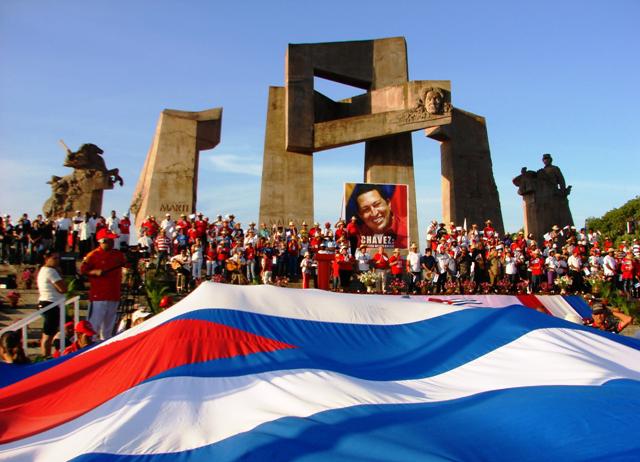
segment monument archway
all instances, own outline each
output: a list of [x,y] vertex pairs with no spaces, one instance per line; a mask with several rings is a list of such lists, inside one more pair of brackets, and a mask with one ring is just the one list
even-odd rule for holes
[[[364,182],[407,184],[409,188],[409,231],[412,241],[419,241],[411,132],[424,129],[427,136],[441,142],[443,220],[462,223],[465,218],[470,223],[491,219],[499,232],[504,232],[497,189],[493,176],[486,125],[483,118],[451,106],[451,82],[440,80],[408,81],[406,41],[401,37],[374,40],[309,44],[289,44],[286,57],[286,87],[270,87],[264,151],[260,211],[260,221],[267,223],[284,223],[288,220],[313,222],[313,153],[365,141]],[[366,90],[363,94],[335,102],[314,89],[314,76]]]

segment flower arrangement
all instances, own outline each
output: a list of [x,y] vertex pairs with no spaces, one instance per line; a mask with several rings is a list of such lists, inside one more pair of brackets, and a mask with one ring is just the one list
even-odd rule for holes
[[212,282],[221,283],[222,283],[226,282],[224,276],[221,274],[214,274],[211,279]]
[[477,288],[477,284],[475,281],[471,280],[465,280],[462,284],[462,289],[463,293],[468,295],[475,294]]
[[553,286],[547,282],[542,282],[540,285],[540,292],[544,294],[547,294],[553,291]]
[[591,288],[591,293],[595,295],[601,294],[605,285],[606,281],[603,275],[599,273],[593,273],[584,279],[586,283],[587,282]]
[[368,288],[373,287],[375,286],[378,280],[378,275],[372,270],[370,270],[365,272],[361,273],[357,276],[358,280],[369,290]]
[[425,279],[420,281],[415,285],[421,294],[425,295],[431,293],[433,286],[433,285],[432,281],[428,279]]
[[563,275],[563,276],[557,278],[554,282],[561,290],[561,293],[566,293],[566,290],[571,286],[573,282],[572,278],[567,275]]
[[493,288],[491,284],[487,282],[482,282],[480,285],[480,290],[482,294],[490,294]]
[[274,284],[279,287],[287,287],[289,283],[289,278],[285,276],[279,276],[275,278],[275,280]]
[[390,282],[389,287],[390,288],[392,293],[397,294],[403,292],[407,290],[407,284],[404,280],[400,279],[395,279],[395,278]]
[[522,280],[516,284],[516,291],[518,294],[522,294],[527,293],[527,292],[529,288],[529,281],[527,280]]
[[6,297],[9,302],[11,307],[14,308],[17,306],[19,301],[21,297],[20,293],[12,290],[13,291],[9,291],[6,295]]
[[449,280],[444,284],[445,293],[450,295],[454,294],[458,292],[459,286],[457,281]]
[[496,287],[499,293],[504,294],[510,294],[513,288],[513,284],[506,278],[500,280],[496,282]]

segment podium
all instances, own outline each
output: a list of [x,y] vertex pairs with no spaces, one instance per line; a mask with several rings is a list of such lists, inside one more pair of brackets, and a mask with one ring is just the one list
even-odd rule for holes
[[329,290],[330,284],[330,278],[332,267],[332,263],[335,258],[335,253],[322,253],[318,252],[314,257],[317,263],[317,275],[318,289]]

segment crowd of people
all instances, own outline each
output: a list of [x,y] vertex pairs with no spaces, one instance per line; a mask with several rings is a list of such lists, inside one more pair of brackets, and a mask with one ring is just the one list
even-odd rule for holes
[[[598,231],[555,226],[540,240],[523,232],[499,234],[488,219],[482,228],[473,223],[468,230],[454,223],[446,224],[433,221],[427,229],[423,252],[415,241],[407,249],[371,248],[361,244],[356,218],[323,223],[289,222],[287,226],[250,223],[245,227],[232,215],[217,215],[213,221],[199,212],[174,218],[168,213],[160,220],[148,215],[137,231],[138,240],[133,249],[159,267],[170,266],[181,278],[180,290],[186,290],[205,279],[244,284],[302,280],[303,287],[311,287],[316,279],[316,265],[314,257],[318,252],[336,254],[331,276],[332,289],[350,290],[358,275],[371,270],[379,275],[378,290],[384,292],[393,280],[405,280],[411,292],[428,283],[434,293],[441,293],[457,285],[460,292],[480,291],[484,287],[526,282],[529,293],[565,290],[572,292],[584,291],[588,280],[599,275],[615,284],[629,296],[637,297],[640,278],[640,242],[636,239],[615,245],[610,236],[604,236]],[[31,221],[25,212],[15,225],[6,214],[0,221],[0,253],[4,261],[42,263],[46,251],[77,251],[82,259],[98,246],[97,235],[102,232],[111,233],[114,249],[129,249],[131,224],[128,214],[118,217],[115,210],[106,218],[76,211],[72,218],[46,219],[39,215]]]
[[78,252],[82,258],[97,246],[96,234],[105,229],[119,236],[115,243],[115,248],[119,248],[121,243],[128,243],[131,222],[128,213],[119,218],[114,210],[108,218],[92,213],[76,210],[72,217],[61,217],[54,219],[45,218],[40,213],[32,220],[26,212],[14,222],[11,216],[6,214],[0,217],[0,262],[14,264],[37,264],[42,263],[42,256],[46,250]]

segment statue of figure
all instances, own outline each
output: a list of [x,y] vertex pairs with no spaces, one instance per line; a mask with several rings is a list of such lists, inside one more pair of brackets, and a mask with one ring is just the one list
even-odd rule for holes
[[568,197],[572,187],[566,185],[564,177],[560,169],[552,164],[553,160],[550,154],[546,153],[542,157],[544,167],[536,171],[528,170],[525,166],[521,170],[521,174],[513,179],[514,185],[518,187],[518,194],[523,196],[525,212],[525,230],[527,234],[532,233],[538,239],[551,230],[554,225],[574,225],[568,203]]
[[77,152],[72,152],[63,141],[59,141],[67,153],[63,166],[74,168],[73,173],[64,177],[53,176],[47,183],[51,185],[52,195],[44,204],[43,211],[47,217],[59,217],[75,210],[79,210],[101,214],[103,189],[112,189],[116,181],[122,186],[123,182],[118,169],[108,169],[102,157],[103,150],[93,144],[83,144]]
[[565,179],[560,169],[556,166],[552,164],[553,160],[549,153],[544,153],[542,159],[544,167],[537,172],[541,179],[547,182],[557,195],[560,195],[565,197],[569,195],[571,190],[571,186],[566,187]]

